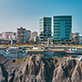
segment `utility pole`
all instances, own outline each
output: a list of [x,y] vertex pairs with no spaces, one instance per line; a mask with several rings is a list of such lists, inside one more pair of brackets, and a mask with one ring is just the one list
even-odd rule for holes
[[11,46],[13,46],[13,37],[11,40]]

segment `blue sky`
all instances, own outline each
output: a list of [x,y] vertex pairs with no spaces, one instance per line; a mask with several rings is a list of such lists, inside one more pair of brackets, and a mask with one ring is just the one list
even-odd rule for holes
[[53,17],[55,15],[72,15],[72,23],[73,23],[72,27],[73,27],[72,31],[74,32],[78,32],[82,33],[82,26],[81,28],[82,24],[82,0],[0,0],[0,32],[7,31],[16,31],[17,27],[21,27],[22,26],[27,28],[28,30],[35,31],[39,32],[39,18],[44,16],[48,16]]

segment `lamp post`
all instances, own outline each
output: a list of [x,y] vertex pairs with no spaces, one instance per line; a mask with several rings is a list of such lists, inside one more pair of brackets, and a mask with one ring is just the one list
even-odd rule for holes
[[11,46],[13,46],[13,37],[11,40]]

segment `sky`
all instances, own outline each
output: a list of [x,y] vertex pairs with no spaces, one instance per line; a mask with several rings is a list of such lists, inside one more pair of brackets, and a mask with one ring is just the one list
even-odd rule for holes
[[28,30],[35,31],[39,32],[39,18],[42,17],[52,17],[53,19],[53,16],[58,15],[72,15],[72,32],[78,32],[82,33],[82,0],[0,0],[0,32],[9,31],[17,31],[17,28],[20,27],[24,27]]

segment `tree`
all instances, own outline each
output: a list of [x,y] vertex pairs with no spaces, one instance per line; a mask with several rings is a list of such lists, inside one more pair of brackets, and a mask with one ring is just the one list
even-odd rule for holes
[[61,39],[60,43],[62,44],[63,43]]
[[58,41],[56,41],[56,46],[58,43]]
[[76,44],[79,44],[79,40],[76,40]]
[[28,43],[31,41],[27,40],[27,44]]
[[74,39],[72,39],[71,42],[71,44],[74,44]]
[[64,43],[67,44],[67,41],[65,40],[64,39]]

